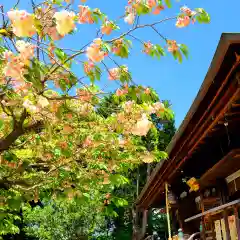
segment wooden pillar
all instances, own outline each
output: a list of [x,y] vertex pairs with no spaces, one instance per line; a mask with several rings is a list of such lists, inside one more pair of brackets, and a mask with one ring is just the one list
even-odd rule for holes
[[[207,238],[206,237],[205,230],[205,223],[204,216],[202,216],[201,220],[202,224],[202,228],[200,233],[203,239]],[[204,210],[203,197],[202,193],[200,191],[200,198],[201,212],[204,213]]]
[[239,240],[240,238],[240,224],[238,210],[238,206],[234,206],[234,213],[236,221],[236,226],[238,237]]
[[166,181],[165,185],[165,189],[166,203],[166,210],[167,216],[168,232],[168,239],[170,240],[172,239],[171,234],[171,229],[170,220],[169,209],[168,194],[168,184]]
[[146,233],[147,224],[148,216],[148,210],[144,210],[143,212],[142,225],[142,229],[141,236],[143,239]]
[[225,227],[226,231],[226,240],[231,240],[230,233],[229,225],[228,220],[228,215],[227,210],[224,210],[223,214],[224,218]]

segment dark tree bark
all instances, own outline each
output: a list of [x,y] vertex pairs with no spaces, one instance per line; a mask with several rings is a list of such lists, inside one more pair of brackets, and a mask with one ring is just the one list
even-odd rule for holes
[[27,127],[23,127],[21,122],[16,124],[15,125],[13,130],[10,134],[5,137],[1,139],[0,140],[0,153],[4,151],[9,149],[12,144],[21,136],[30,131],[36,131],[43,126],[43,122],[39,121]]

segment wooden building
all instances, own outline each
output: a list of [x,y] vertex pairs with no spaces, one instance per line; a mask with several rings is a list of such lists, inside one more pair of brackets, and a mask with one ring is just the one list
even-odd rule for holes
[[[222,35],[216,51],[204,81],[191,107],[179,129],[173,138],[167,149],[169,158],[159,163],[152,173],[150,178],[136,201],[136,208],[139,216],[145,216],[148,209],[153,208],[159,208],[165,205],[165,199],[166,195],[165,186],[168,186],[176,199],[175,203],[170,205],[171,224],[172,234],[176,234],[177,230],[182,227],[184,234],[189,234],[201,232],[201,239],[234,240],[240,239],[239,211],[240,207],[240,34],[227,33]],[[142,217],[144,225],[140,226],[142,233],[140,238],[143,238],[146,224],[146,218]],[[191,190],[187,183],[190,178],[193,183]],[[194,185],[195,178],[197,181]]]

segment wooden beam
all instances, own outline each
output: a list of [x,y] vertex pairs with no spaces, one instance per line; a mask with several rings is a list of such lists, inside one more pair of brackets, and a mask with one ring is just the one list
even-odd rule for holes
[[214,215],[220,213],[218,212],[222,211],[227,208],[231,207],[235,205],[240,204],[240,199],[233,201],[220,206],[216,207],[204,212],[191,217],[184,220],[184,222],[189,222],[196,219],[200,218],[208,214]]

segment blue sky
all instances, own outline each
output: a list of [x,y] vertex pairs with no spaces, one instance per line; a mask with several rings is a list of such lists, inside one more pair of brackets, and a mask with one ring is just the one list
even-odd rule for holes
[[[211,24],[205,25],[195,24],[183,29],[177,29],[173,20],[160,25],[156,28],[168,39],[174,39],[179,43],[184,43],[189,47],[190,55],[188,60],[184,60],[182,65],[175,61],[170,54],[159,60],[151,58],[141,53],[141,47],[138,43],[133,41],[134,47],[129,58],[118,62],[127,64],[132,73],[133,79],[136,83],[152,87],[156,89],[161,99],[170,99],[176,118],[176,126],[178,127],[184,118],[194,99],[208,70],[220,37],[223,32],[240,32],[240,23],[239,18],[240,0],[232,0],[227,4],[227,0],[189,0],[173,1],[173,8],[166,10],[159,15],[152,17],[143,17],[140,21],[141,24],[155,21],[178,14],[180,6],[186,5],[191,8],[200,7],[204,8],[211,15]],[[78,25],[78,31],[75,36],[69,36],[63,41],[59,43],[59,46],[66,47],[70,47],[76,49],[80,48],[95,36],[97,27],[96,25]],[[113,20],[123,14],[127,0],[88,0],[87,3],[90,7],[99,7],[104,12]],[[144,29],[136,31],[133,35],[145,41],[149,40],[153,43],[157,43],[164,46],[164,41],[155,33],[150,29]],[[0,0],[0,4],[4,5],[5,9],[9,9],[12,5],[13,0]],[[106,75],[104,75],[103,86],[107,83],[106,91],[113,90],[116,86],[106,81]],[[20,10],[30,5],[30,0],[21,0]],[[75,66],[75,71],[81,76],[81,67]],[[123,32],[129,27],[124,25],[119,32]],[[113,63],[107,61],[108,67],[114,67]],[[75,0],[76,8],[80,1]],[[109,37],[115,37],[115,33]],[[119,25],[122,26],[122,20]],[[85,60],[84,55],[82,60]]]

